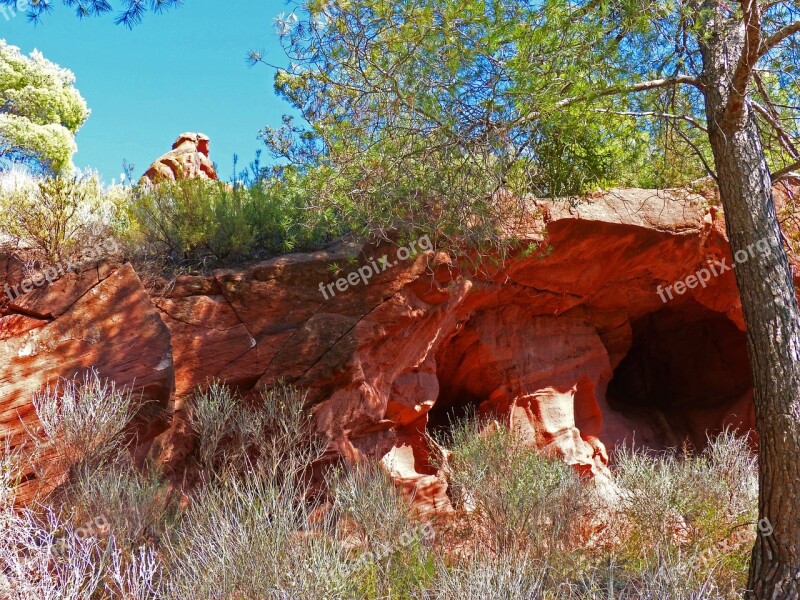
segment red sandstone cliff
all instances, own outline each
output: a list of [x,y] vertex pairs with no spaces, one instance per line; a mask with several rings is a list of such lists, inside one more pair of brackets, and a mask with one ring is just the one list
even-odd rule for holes
[[[542,218],[527,234],[535,249],[487,275],[465,274],[444,255],[428,252],[399,263],[326,299],[319,287],[384,255],[395,258],[397,247],[340,244],[325,251],[280,257],[240,270],[221,270],[208,277],[183,277],[148,297],[130,266],[100,265],[4,304],[0,317],[0,438],[24,439],[19,419],[31,419],[30,393],[58,375],[67,376],[91,365],[121,384],[135,385],[157,402],[140,419],[139,452],[157,456],[166,467],[179,470],[194,446],[185,424],[185,402],[193,389],[216,376],[246,392],[270,386],[281,378],[308,389],[318,427],[330,437],[332,449],[348,460],[379,460],[424,508],[446,509],[445,489],[430,462],[423,434],[431,427],[446,427],[449,414],[470,406],[520,427],[532,442],[588,473],[605,474],[609,449],[626,438],[657,447],[689,438],[702,445],[706,431],[732,424],[747,430],[753,425],[751,387],[739,300],[732,270],[690,287],[665,304],[656,292],[719,260],[732,264],[721,220],[700,196],[644,190],[619,190],[590,198],[574,208],[562,203],[540,202]],[[18,282],[22,275],[13,259],[0,259],[0,282]],[[352,256],[358,262],[333,278],[330,264],[346,265]]]

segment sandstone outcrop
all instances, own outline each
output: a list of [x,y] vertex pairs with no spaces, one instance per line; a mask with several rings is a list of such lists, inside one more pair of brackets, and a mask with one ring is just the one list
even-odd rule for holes
[[212,180],[219,180],[214,165],[209,156],[209,139],[206,135],[198,133],[182,133],[172,145],[172,150],[159,157],[148,169],[141,179],[154,183],[184,179],[198,178]]
[[[168,426],[174,381],[170,334],[130,265],[87,265],[81,273],[69,273],[57,281],[14,299],[0,298],[0,443],[1,448],[7,440],[13,448],[25,443],[26,429],[35,427],[36,416],[31,403],[32,394],[63,378],[71,378],[92,367],[97,368],[100,376],[132,389],[146,403],[136,420],[134,433],[142,449]],[[40,481],[34,473],[24,473],[18,499],[24,503],[36,493],[59,483],[58,474],[50,473],[46,481]],[[0,283],[18,284],[23,278],[21,264],[14,258],[0,256]]]
[[[8,309],[0,324],[9,363],[0,377],[0,427],[14,432],[15,410],[29,410],[26,395],[52,375],[94,362],[105,373],[147,384],[163,405],[170,427],[143,449],[177,472],[194,448],[186,423],[186,401],[194,389],[218,377],[247,394],[270,386],[282,379],[307,389],[317,427],[329,437],[333,454],[349,461],[379,461],[422,510],[447,511],[449,504],[443,477],[436,470],[425,434],[447,428],[451,417],[470,409],[518,428],[533,445],[564,460],[586,475],[606,477],[609,450],[626,440],[659,448],[687,439],[702,447],[706,433],[729,425],[747,432],[754,426],[752,393],[741,309],[733,271],[721,272],[702,285],[686,286],[665,303],[657,292],[719,260],[731,263],[722,217],[703,197],[681,192],[615,189],[577,204],[537,201],[538,222],[529,224],[529,249],[483,275],[462,269],[446,255],[429,251],[402,259],[395,244],[337,244],[321,252],[283,256],[239,270],[220,270],[209,276],[184,276],[145,298],[129,266],[115,267],[116,279],[130,287],[123,303],[87,303],[82,295],[71,304],[48,294],[45,304],[73,307],[64,312],[26,305]],[[325,288],[385,256],[387,266],[367,281]],[[101,268],[95,281],[69,283],[77,290],[111,285]],[[32,338],[50,343],[31,360],[23,350]],[[70,345],[89,338],[95,343],[73,352]],[[175,384],[168,407],[164,400]]]
[[[176,362],[178,409],[172,431],[161,437],[163,461],[177,466],[191,449],[191,439],[182,423],[182,398],[211,377],[219,377],[245,390],[265,388],[284,378],[310,390],[316,421],[340,456],[350,460],[379,460],[421,507],[439,510],[446,504],[445,488],[430,459],[424,433],[447,427],[449,417],[470,406],[518,427],[539,447],[570,462],[586,474],[605,475],[609,449],[625,440],[660,448],[687,438],[702,446],[706,433],[728,425],[749,431],[754,420],[740,303],[732,271],[663,302],[656,289],[673,284],[714,260],[730,260],[721,217],[698,195],[627,189],[597,196],[577,206],[540,201],[541,222],[529,236],[538,249],[530,256],[518,256],[488,278],[463,273],[444,256],[429,253],[395,265],[370,281],[325,299],[318,286],[344,276],[381,255],[395,256],[395,246],[338,246],[321,253],[281,257],[242,271],[221,271],[210,277],[184,277],[156,304],[171,331]],[[334,278],[329,265],[350,264],[356,263]]]

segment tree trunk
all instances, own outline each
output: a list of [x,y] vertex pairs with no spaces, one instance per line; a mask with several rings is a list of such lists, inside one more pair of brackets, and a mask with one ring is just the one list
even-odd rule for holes
[[[772,193],[772,184],[755,117],[746,104],[743,113],[734,119],[724,118],[732,73],[742,45],[742,28],[732,30],[727,16],[723,25],[717,19],[715,31],[702,45],[706,109],[710,142],[714,155],[719,187],[747,331],[747,343],[753,378],[757,429],[759,437],[759,514],[761,519],[767,519],[772,529],[760,527],[752,555],[747,597],[762,600],[800,599],[800,314],[790,266],[783,244]],[[759,244],[769,243],[769,253],[758,251]]]

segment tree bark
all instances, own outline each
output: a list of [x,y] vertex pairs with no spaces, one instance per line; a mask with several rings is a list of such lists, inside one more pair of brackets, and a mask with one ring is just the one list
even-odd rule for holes
[[[741,55],[745,37],[743,27],[731,27],[731,18],[720,11],[715,18],[714,33],[702,41],[706,110],[710,143],[713,151],[724,212],[747,331],[747,343],[753,377],[757,428],[759,436],[759,516],[768,520],[773,530],[770,536],[760,528],[752,554],[747,597],[762,600],[800,599],[800,314],[789,261],[783,245],[772,192],[772,183],[755,116],[747,101],[734,119],[727,110],[735,62],[729,58]],[[769,253],[759,251],[755,245],[769,243]]]

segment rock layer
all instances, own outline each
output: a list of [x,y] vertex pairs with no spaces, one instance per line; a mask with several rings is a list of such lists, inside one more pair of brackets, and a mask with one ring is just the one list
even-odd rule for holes
[[[448,510],[446,487],[431,458],[425,434],[448,427],[450,417],[473,409],[518,428],[535,446],[574,465],[583,474],[606,477],[609,450],[626,439],[660,448],[687,438],[702,447],[706,434],[728,425],[747,431],[753,427],[752,396],[740,303],[732,270],[681,291],[665,304],[658,291],[720,259],[731,263],[721,215],[699,196],[678,192],[615,190],[578,203],[536,202],[539,222],[529,224],[528,249],[483,276],[462,269],[443,254],[427,252],[406,258],[393,244],[361,245],[341,243],[321,252],[280,257],[240,270],[221,270],[208,277],[185,276],[146,299],[129,267],[118,267],[113,275],[131,288],[122,303],[63,302],[48,294],[46,303],[73,307],[60,315],[42,308],[8,309],[0,324],[7,355],[17,362],[4,370],[0,384],[0,427],[13,430],[14,410],[29,410],[26,396],[51,375],[91,363],[129,382],[133,375],[163,402],[174,383],[168,429],[146,448],[169,469],[180,470],[194,445],[186,424],[186,401],[194,389],[218,377],[248,394],[285,380],[308,390],[317,428],[330,438],[332,454],[349,461],[379,461],[421,509]],[[337,289],[334,283],[383,257],[387,259],[367,284],[359,276]],[[35,367],[24,367],[30,339],[53,340]],[[76,291],[111,285],[101,269],[86,282],[71,282]],[[76,328],[95,345],[68,346]]]
[[[469,405],[522,429],[533,444],[572,463],[583,473],[605,475],[609,449],[627,439],[661,448],[685,437],[702,446],[706,435],[728,424],[748,431],[754,424],[740,303],[732,272],[727,272],[664,303],[657,292],[703,267],[710,260],[730,260],[721,217],[698,195],[625,189],[600,195],[576,206],[549,202],[537,203],[543,220],[527,234],[536,251],[513,259],[489,277],[465,274],[445,256],[430,253],[396,264],[365,285],[358,284],[325,299],[319,286],[356,271],[380,255],[396,256],[395,246],[337,246],[325,252],[276,258],[243,271],[221,271],[208,278],[185,277],[157,304],[172,333],[180,398],[212,377],[219,377],[247,391],[268,387],[283,378],[309,390],[318,427],[330,437],[332,448],[347,460],[380,460],[419,506],[439,510],[447,504],[444,485],[434,469],[424,437],[429,430],[446,427],[451,414],[461,414]],[[162,460],[175,467],[191,450],[179,400],[173,429],[162,437]],[[332,277],[331,265],[352,265]]]
[[[13,449],[27,441],[26,430],[36,427],[36,417],[31,401],[33,394],[63,378],[72,378],[93,367],[97,369],[100,376],[132,389],[146,403],[136,420],[134,432],[142,449],[168,426],[174,381],[170,334],[130,265],[99,265],[87,266],[81,273],[70,273],[55,282],[9,301],[6,297],[0,306],[0,448],[7,440]],[[59,473],[49,473],[46,481],[39,481],[35,473],[24,473],[18,499],[27,502],[43,484],[48,489],[59,482]],[[2,257],[0,261],[0,283],[18,284],[23,279],[21,265],[14,258]]]

